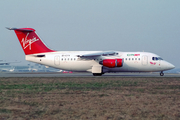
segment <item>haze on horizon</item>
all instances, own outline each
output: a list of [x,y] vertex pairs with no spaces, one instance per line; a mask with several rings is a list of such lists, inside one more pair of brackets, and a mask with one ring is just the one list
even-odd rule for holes
[[8,0],[4,1],[0,1],[0,34],[1,32],[0,39],[1,42],[0,47],[0,60],[8,60],[10,61],[15,60],[22,61],[22,63],[26,63],[24,53],[14,32],[6,29],[5,27],[15,27],[19,28],[28,27],[34,28],[43,41],[52,49],[62,51],[95,51],[100,50],[105,51],[109,50],[124,51],[142,51],[155,53],[160,56],[165,60],[173,64],[178,68],[180,68],[179,56],[180,46],[179,48],[180,28],[180,0],[175,0],[171,1],[157,0],[146,1],[140,0],[132,0],[128,1],[122,0],[116,0],[112,1],[104,0],[95,0],[87,1],[81,0],[77,1],[53,0],[49,1],[39,0],[38,1],[34,0],[28,1],[20,0],[16,1],[12,0]]

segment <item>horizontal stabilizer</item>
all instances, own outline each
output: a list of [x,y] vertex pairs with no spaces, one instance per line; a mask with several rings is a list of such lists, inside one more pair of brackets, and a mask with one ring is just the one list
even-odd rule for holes
[[31,32],[36,31],[34,29],[30,28],[11,28],[5,27],[9,30],[14,30],[18,31]]

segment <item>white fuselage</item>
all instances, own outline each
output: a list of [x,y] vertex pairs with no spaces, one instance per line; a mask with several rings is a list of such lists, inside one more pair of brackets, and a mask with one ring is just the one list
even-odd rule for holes
[[118,54],[113,56],[109,55],[105,56],[102,55],[97,57],[85,58],[78,57],[79,55],[88,54],[99,52],[103,52],[101,51],[57,51],[59,52],[54,52],[44,53],[40,54],[26,55],[26,60],[29,61],[34,62],[48,66],[65,70],[74,71],[88,72],[92,72],[92,67],[95,66],[100,66],[99,62],[105,59],[114,59],[119,58],[123,59],[123,65],[122,67],[118,67],[110,68],[103,66],[103,72],[150,72],[163,71],[168,70],[174,68],[172,64],[161,59],[153,60],[155,58],[161,58],[157,55],[152,53],[146,52],[119,52],[117,51]]

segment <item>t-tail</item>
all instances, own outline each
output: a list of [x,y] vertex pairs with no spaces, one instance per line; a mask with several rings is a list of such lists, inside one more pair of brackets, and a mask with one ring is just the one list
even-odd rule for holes
[[23,50],[24,50],[25,55],[36,54],[40,53],[55,52],[55,51],[48,48],[42,41],[38,36],[35,31],[34,29],[30,28],[8,28],[6,29],[13,30],[14,30],[18,38]]

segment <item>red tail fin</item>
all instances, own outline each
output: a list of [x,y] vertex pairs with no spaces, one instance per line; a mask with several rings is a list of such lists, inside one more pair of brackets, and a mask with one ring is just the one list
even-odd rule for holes
[[10,30],[14,30],[16,34],[23,49],[25,54],[27,55],[32,54],[42,53],[49,52],[56,52],[52,50],[47,47],[41,40],[36,33],[34,29],[30,28],[7,28]]

